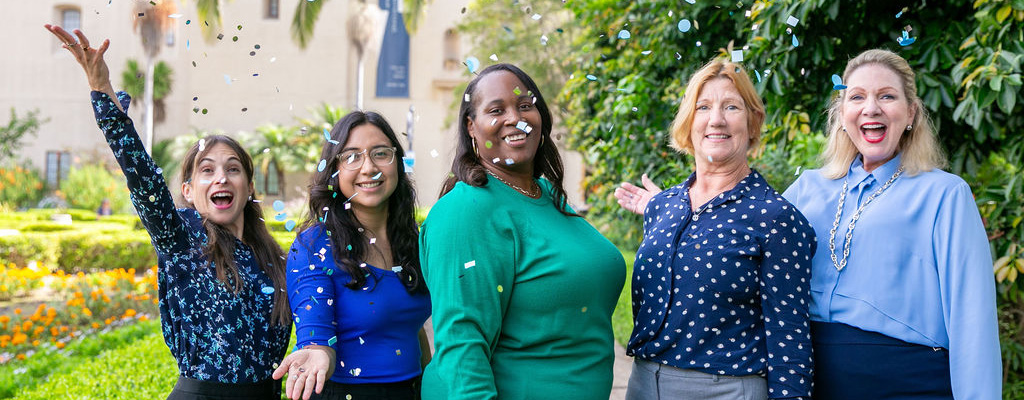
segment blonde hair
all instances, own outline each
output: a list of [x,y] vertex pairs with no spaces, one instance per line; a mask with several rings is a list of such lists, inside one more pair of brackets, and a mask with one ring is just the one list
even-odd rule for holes
[[729,79],[733,83],[743,100],[748,111],[748,121],[749,147],[752,151],[760,142],[761,129],[765,118],[765,108],[750,79],[745,71],[738,65],[718,58],[706,64],[691,77],[684,92],[684,96],[669,131],[671,139],[670,146],[677,150],[692,155],[694,150],[691,134],[696,108],[697,98],[704,85],[711,80],[721,78]]
[[[872,49],[863,52],[848,62],[842,78],[845,83],[855,70],[866,65],[878,65],[889,69],[899,77],[909,106],[914,113],[911,130],[904,132],[896,149],[896,153],[902,153],[901,162],[905,169],[905,173],[911,176],[934,169],[946,167],[946,159],[935,137],[935,129],[917,93],[914,73],[906,60],[893,52],[881,49]],[[822,165],[821,174],[831,180],[845,177],[851,164],[860,153],[857,149],[847,133],[843,131],[842,118],[842,108],[844,104],[845,90],[833,97],[828,110],[828,140],[821,156]]]

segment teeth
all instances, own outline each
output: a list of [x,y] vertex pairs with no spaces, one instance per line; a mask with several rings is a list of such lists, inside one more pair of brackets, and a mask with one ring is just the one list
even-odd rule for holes
[[381,185],[383,183],[381,182],[373,182],[371,183],[366,183],[357,185],[364,188],[373,188]]
[[517,135],[512,135],[504,138],[503,140],[507,143],[511,143],[513,141],[522,140],[526,138],[528,136],[525,134],[515,134]]
[[881,129],[885,127],[885,125],[881,124],[870,124],[866,125],[863,125],[862,128],[865,129]]
[[219,192],[221,193],[217,193],[212,196],[214,198],[228,197],[232,197],[232,195],[228,193],[224,192]]
[[706,137],[714,139],[725,139],[729,137],[728,135],[722,134],[710,134],[712,135],[707,135]]

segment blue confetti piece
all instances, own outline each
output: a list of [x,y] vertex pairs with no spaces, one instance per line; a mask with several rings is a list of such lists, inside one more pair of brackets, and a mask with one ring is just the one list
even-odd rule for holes
[[351,251],[352,249],[352,245],[350,244],[348,245],[347,246],[347,250]]
[[325,140],[331,140],[330,133],[330,131],[326,128],[323,129],[323,135],[324,133]]
[[321,159],[319,163],[317,169],[318,172],[322,172],[326,167],[326,160]]
[[799,41],[796,35],[793,35],[792,38],[792,46],[794,47],[798,47],[799,45]]
[[273,209],[276,211],[280,212],[284,211],[285,204],[280,200],[275,200],[273,204]]
[[623,40],[630,39],[631,37],[631,35],[629,31],[627,30],[620,30],[618,34],[618,38]]
[[269,286],[265,286],[261,288],[262,293],[267,294],[273,294],[275,290],[274,289],[274,288]]
[[284,221],[288,218],[287,217],[285,213],[280,213],[276,215],[275,216],[275,220],[278,221]]
[[691,4],[695,4],[696,0],[684,0],[688,3]]
[[916,41],[916,37],[910,38],[905,37],[900,39],[899,38],[898,42],[900,46],[908,46],[912,44]]
[[758,70],[754,70],[758,83],[761,83],[762,79],[761,75]]
[[901,10],[901,11],[896,14],[895,17],[895,18],[899,19],[903,15],[904,11]]
[[476,73],[480,65],[480,64],[479,60],[475,57],[470,56],[466,59],[465,63],[470,73]]
[[677,26],[678,30],[682,32],[687,32],[691,29],[692,25],[690,21],[687,19],[684,19],[680,20]]
[[311,300],[316,304],[319,304],[318,300],[315,297],[311,296],[310,295]]
[[232,83],[231,78],[229,75],[225,74],[223,76],[226,84],[231,85]]
[[847,86],[842,84],[842,81],[840,76],[836,74],[833,74],[831,78],[833,85],[833,89],[836,90],[842,90],[847,88]]
[[186,40],[186,50],[188,51],[190,48],[190,40]]
[[415,159],[412,157],[403,157],[403,162],[404,172],[408,173],[412,173],[413,172],[413,168],[415,164]]
[[290,232],[295,228],[296,224],[297,223],[293,220],[289,220],[285,222],[285,227],[288,232]]
[[595,81],[597,80],[597,77],[593,75],[588,74],[586,77],[588,80]]

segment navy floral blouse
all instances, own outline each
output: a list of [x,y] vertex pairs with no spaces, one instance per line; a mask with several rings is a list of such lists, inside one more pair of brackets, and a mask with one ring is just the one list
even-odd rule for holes
[[635,261],[632,285],[632,304],[635,324],[626,352],[640,359],[710,374],[735,376],[758,375],[766,377],[770,399],[811,396],[812,353],[808,319],[810,296],[810,265],[816,246],[815,233],[803,215],[772,188],[755,170],[734,187],[692,212],[688,190],[695,177],[655,195],[644,212],[644,237]]
[[[106,93],[92,91],[92,101],[96,119],[126,178],[132,202],[150,236],[158,257],[158,280],[159,304],[162,332],[166,343],[177,362],[181,375],[192,379],[230,383],[250,383],[270,379],[276,363],[285,355],[292,327],[272,325],[270,316],[273,304],[273,283],[257,264],[251,248],[237,239],[234,257],[243,283],[241,292],[236,294],[217,280],[214,266],[202,255],[207,238],[201,216],[193,209],[176,209],[170,192],[158,168],[146,151],[129,117],[117,108]],[[117,92],[118,99],[126,112],[131,99],[125,92]]]

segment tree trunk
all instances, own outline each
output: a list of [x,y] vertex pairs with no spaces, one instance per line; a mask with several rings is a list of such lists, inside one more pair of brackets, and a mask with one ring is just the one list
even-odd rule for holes
[[154,103],[153,99],[154,93],[154,84],[155,66],[154,57],[147,57],[147,71],[145,75],[144,98],[145,109],[144,113],[145,139],[144,144],[147,152],[151,154],[152,150],[154,130]]
[[357,75],[356,98],[356,109],[362,111],[363,109],[364,85],[364,55],[362,51],[359,51],[357,58]]

